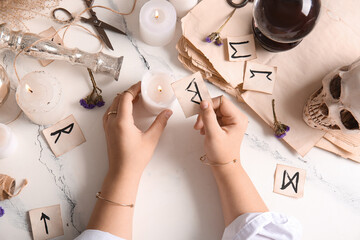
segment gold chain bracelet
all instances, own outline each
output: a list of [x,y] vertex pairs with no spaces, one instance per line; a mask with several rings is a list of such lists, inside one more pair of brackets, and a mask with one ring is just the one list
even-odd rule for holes
[[[227,165],[233,163],[235,164],[237,161],[237,159],[232,159],[234,160],[224,163],[218,163],[212,162],[207,159],[207,155],[206,154],[200,157],[200,159],[201,163],[208,166],[222,166]],[[208,160],[207,161],[207,162],[204,161]]]
[[118,206],[133,208],[134,206],[134,204],[123,204],[111,201],[111,200],[106,199],[101,196],[101,192],[99,192],[96,194],[96,198],[97,198],[110,203]]

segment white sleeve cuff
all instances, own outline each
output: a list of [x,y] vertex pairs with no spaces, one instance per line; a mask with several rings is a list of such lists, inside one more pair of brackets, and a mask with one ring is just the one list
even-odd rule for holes
[[237,218],[225,229],[222,240],[244,240],[248,239],[255,240],[273,239],[280,240],[300,240],[302,236],[302,227],[298,220],[292,217],[288,217],[282,214],[278,213],[268,212],[263,213],[247,213],[242,215]]
[[125,239],[118,237],[107,232],[105,232],[98,230],[93,230],[90,229],[86,230],[80,235],[76,238],[73,240],[125,240]]

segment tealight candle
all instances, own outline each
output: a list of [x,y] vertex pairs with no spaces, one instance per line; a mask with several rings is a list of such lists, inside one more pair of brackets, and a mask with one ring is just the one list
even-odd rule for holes
[[176,10],[177,16],[181,18],[185,16],[198,2],[198,0],[169,0],[170,3],[174,6]]
[[151,113],[155,115],[159,114],[162,111],[166,109],[170,109],[175,100],[175,96],[171,86],[171,83],[175,80],[172,76],[166,73],[158,71],[150,71],[145,73],[142,79],[141,84],[141,91],[143,103],[145,108]]
[[15,150],[17,146],[17,141],[15,135],[14,135],[9,127],[3,124],[0,124],[0,159],[9,157]]
[[56,79],[49,75],[44,72],[33,72],[28,74],[21,80],[16,92],[16,99],[19,106],[23,111],[28,118],[33,122],[40,125],[48,125],[53,124],[60,120],[63,116],[63,109],[61,105],[61,100],[62,90],[60,84]]
[[167,1],[163,0],[151,0],[144,4],[140,11],[139,20],[140,34],[144,42],[150,45],[155,46],[164,46],[169,43],[173,38],[175,33],[176,19],[176,11],[172,4]]

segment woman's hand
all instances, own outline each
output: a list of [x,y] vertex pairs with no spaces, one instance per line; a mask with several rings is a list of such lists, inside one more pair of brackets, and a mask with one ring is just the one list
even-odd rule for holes
[[197,121],[194,126],[195,130],[200,130],[200,134],[205,135],[205,150],[208,160],[215,163],[224,163],[229,162],[235,159],[240,160],[240,147],[248,122],[247,117],[233,104],[229,100],[223,96],[221,96],[213,99],[213,104],[206,101],[201,102],[200,106],[201,108],[201,112],[198,117]]
[[153,123],[147,131],[143,132],[136,127],[134,123],[133,112],[133,102],[137,101],[141,90],[140,83],[139,82],[117,96],[103,117],[103,124],[106,136],[108,149],[109,165],[109,172],[116,175],[121,173],[141,175],[144,169],[150,160],[168,120],[172,114],[172,110],[165,110],[159,114]]
[[[213,98],[213,107],[210,103],[203,101],[200,106],[201,110],[194,128],[201,131],[199,132],[205,136],[205,150],[209,161],[214,164],[228,163],[235,159],[240,160],[240,147],[248,122],[247,117],[234,105],[230,101],[224,97]],[[227,226],[239,216],[245,213],[256,212],[262,212],[269,211],[241,164],[226,164],[226,166],[213,166],[212,171],[216,180],[222,204],[225,226]]]

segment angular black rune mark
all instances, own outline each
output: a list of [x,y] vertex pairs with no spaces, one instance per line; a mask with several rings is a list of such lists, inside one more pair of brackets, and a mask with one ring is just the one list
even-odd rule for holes
[[[200,92],[198,88],[197,82],[195,81],[195,77],[190,83],[186,89],[185,90],[189,92],[195,93],[195,95],[191,98],[191,102],[198,104],[202,101],[202,98]],[[196,90],[191,90],[190,88],[194,83],[195,89]],[[195,99],[197,95],[199,97],[200,101],[196,101]]]
[[[299,175],[299,172],[297,172],[292,176],[294,177],[290,177],[286,170],[284,170],[283,177],[282,185],[280,189],[283,190],[285,189],[291,184],[295,192],[296,194],[298,190]],[[286,175],[289,181],[287,181],[289,182],[285,184],[285,182],[286,178],[285,180]],[[293,180],[295,179],[296,177],[296,183],[294,184]]]
[[45,213],[44,215],[43,211],[40,219],[40,221],[44,220],[44,227],[45,225],[46,234],[49,234],[48,229],[48,228],[47,224],[46,219],[50,221],[50,217],[48,217]]
[[242,42],[232,42],[234,43],[230,42],[229,44],[231,48],[235,51],[231,56],[233,58],[244,58],[251,57],[251,54],[247,55],[244,55],[236,56],[237,52],[238,53],[237,49],[232,45],[236,45],[247,44],[250,42],[248,41],[244,41]]
[[64,128],[56,131],[50,134],[51,136],[58,135],[55,141],[55,145],[56,144],[61,135],[61,133],[70,134],[72,132],[74,125],[74,123],[71,123],[71,124]]
[[271,81],[273,80],[269,77],[272,73],[273,72],[265,71],[260,71],[250,70],[250,71],[252,75],[249,77],[251,78],[255,77],[255,73],[264,74],[268,75],[266,77],[266,78]]

